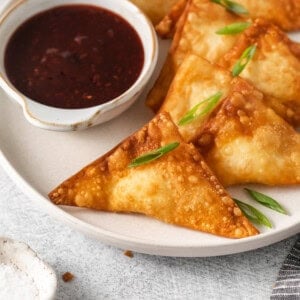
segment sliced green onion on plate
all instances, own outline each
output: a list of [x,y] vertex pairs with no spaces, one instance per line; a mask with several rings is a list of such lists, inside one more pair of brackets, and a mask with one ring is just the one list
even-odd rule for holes
[[245,188],[245,191],[256,201],[262,205],[278,212],[284,214],[288,215],[287,214],[286,210],[274,199],[264,194],[248,188]]
[[272,228],[272,225],[268,218],[261,212],[257,209],[254,207],[239,200],[235,199],[234,200],[243,213],[248,219],[254,223],[259,224],[257,225],[262,225],[267,227]]

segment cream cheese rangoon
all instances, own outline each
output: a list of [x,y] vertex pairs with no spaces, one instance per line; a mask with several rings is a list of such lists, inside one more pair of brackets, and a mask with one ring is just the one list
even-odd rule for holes
[[257,45],[256,53],[243,71],[240,76],[246,79],[265,94],[265,98],[269,106],[273,108],[277,113],[294,126],[300,126],[300,44],[292,41],[275,25],[263,19],[256,19],[253,24],[242,33],[237,40],[235,45],[229,50],[219,62],[220,65],[231,70],[236,62],[248,46]]
[[[300,29],[300,0],[283,1],[279,0],[267,1],[235,1],[244,5],[250,14],[234,14],[220,5],[209,0],[190,0],[187,4],[176,25],[176,29],[168,57],[156,82],[149,94],[146,103],[154,112],[158,111],[165,97],[171,83],[186,54],[196,54],[214,63],[218,63],[225,67],[231,68],[247,47],[252,44],[257,45],[257,53],[242,76],[249,79],[255,86],[267,95],[271,106],[290,123],[296,126],[300,126],[299,89],[300,85],[299,81],[300,47],[299,43],[292,42],[283,31],[272,22],[286,29]],[[232,24],[243,22],[254,22],[244,33],[230,34],[216,34],[218,30]],[[168,16],[157,26],[165,37],[169,34],[167,30],[169,19],[173,16]],[[262,18],[255,21],[256,16]]]
[[225,186],[237,184],[254,183],[258,183],[268,185],[291,185],[300,183],[300,134],[271,108],[265,105],[263,99],[263,94],[256,90],[253,86],[242,80],[235,78],[232,83],[232,89],[229,95],[224,99],[219,108],[213,112],[204,126],[201,133],[194,142],[198,146],[207,162],[219,179]]
[[[212,64],[206,60],[196,55],[187,55],[177,72],[171,85],[167,95],[159,111],[165,111],[169,112],[174,122],[178,124],[181,118],[191,109],[199,103],[210,96],[220,91],[222,94],[222,99],[228,96],[231,86],[232,77],[229,72],[225,69]],[[186,142],[194,141],[196,137],[200,134],[203,124],[208,116],[207,114],[204,118],[197,118],[190,123],[185,125],[179,126],[179,130]]]
[[[168,223],[222,236],[232,238],[240,238],[258,234],[257,229],[249,222],[209,168],[198,150],[191,144],[184,142],[176,126],[167,113],[161,113],[141,129],[126,139],[112,150],[89,165],[54,189],[49,195],[50,199],[56,204],[76,206],[114,212],[130,212],[144,214]],[[131,161],[137,157],[174,141],[180,142],[179,147],[157,159],[146,164],[132,168],[128,167]]]
[[228,52],[234,45],[238,35],[217,35],[216,31],[226,26],[236,22],[244,22],[245,18],[239,16],[229,12],[219,5],[208,0],[191,0],[188,4],[178,22],[176,30],[167,59],[155,84],[148,95],[146,103],[156,113],[159,109],[168,91],[170,85],[178,69],[182,63],[186,55],[190,53],[198,55],[212,62],[216,62]]
[[179,69],[171,86],[168,94],[162,106],[160,111],[168,111],[176,124],[184,114],[207,96],[222,90],[222,99],[211,114],[207,115],[203,118],[197,118],[188,124],[179,126],[179,130],[185,140],[194,143],[202,154],[210,167],[215,173],[223,185],[227,186],[236,184],[257,183],[275,185],[300,184],[300,134],[268,106],[263,94],[242,78],[237,77],[233,78],[229,71],[219,66],[214,65],[196,55],[188,55]]

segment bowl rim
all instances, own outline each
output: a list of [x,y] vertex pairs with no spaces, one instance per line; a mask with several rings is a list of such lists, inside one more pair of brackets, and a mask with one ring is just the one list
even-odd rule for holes
[[[91,0],[68,0],[66,1],[58,0],[59,3],[49,3],[47,8],[36,9],[38,10],[28,17],[25,18],[15,26],[15,30],[23,23],[31,17],[41,12],[60,6],[87,4],[109,10],[117,14],[125,20],[134,28],[140,39],[144,50],[144,62],[140,73],[136,80],[128,89],[118,96],[104,103],[98,105],[85,108],[65,109],[46,105],[33,100],[26,96],[13,85],[7,77],[4,66],[2,73],[0,69],[0,86],[12,100],[16,101],[22,108],[25,118],[32,124],[40,128],[61,131],[65,131],[81,129],[90,127],[99,123],[93,124],[93,120],[97,119],[98,116],[110,111],[128,102],[132,99],[138,97],[150,79],[155,69],[158,58],[159,49],[157,36],[154,28],[148,17],[134,4],[127,0],[120,1],[120,5],[124,6],[124,10],[128,11],[132,14],[137,13],[138,18],[146,29],[151,40],[151,44],[147,45],[134,25],[128,21],[128,18],[121,13],[117,12],[112,9],[107,8],[101,3]],[[36,112],[32,111],[32,107],[36,109],[42,109],[52,111],[50,112],[61,114],[66,113],[70,114],[75,113],[80,115],[81,112],[89,115],[83,118],[77,117],[76,120],[67,122],[62,120],[56,121],[43,120]],[[7,19],[11,17],[14,12],[30,0],[19,0],[15,1],[11,0],[6,7],[0,9],[0,29]],[[145,47],[150,47],[149,54],[146,55]],[[41,1],[37,1],[36,5],[40,5]],[[113,117],[103,121],[105,122],[113,118]],[[5,53],[3,50],[2,60]],[[5,49],[7,41],[3,46]],[[135,102],[135,99],[129,106]]]

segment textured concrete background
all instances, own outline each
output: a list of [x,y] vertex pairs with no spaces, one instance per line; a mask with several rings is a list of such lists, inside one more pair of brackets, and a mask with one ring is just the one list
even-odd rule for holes
[[[284,259],[296,238],[294,237],[271,246],[254,251],[230,256],[206,258],[173,258],[152,256],[134,253],[134,257],[130,258],[124,255],[122,250],[107,246],[98,241],[89,238],[56,221],[43,212],[33,206],[33,204],[8,177],[0,166],[0,235],[26,242],[46,261],[55,269],[59,278],[59,285],[56,299],[197,299],[269,299],[272,287],[280,267]],[[61,274],[67,271],[72,272],[76,277],[74,281],[65,284],[61,279]]]

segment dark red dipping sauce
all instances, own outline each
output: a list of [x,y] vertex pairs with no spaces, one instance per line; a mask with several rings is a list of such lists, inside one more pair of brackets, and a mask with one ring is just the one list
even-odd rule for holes
[[7,46],[5,54],[5,67],[9,79],[18,90],[30,98],[45,105],[62,108],[83,108],[90,107],[104,103],[118,96],[127,90],[137,79],[142,69],[144,62],[144,52],[140,38],[132,26],[121,17],[107,10],[92,6],[84,5],[71,5],[54,8],[34,16],[21,25],[12,36]]

